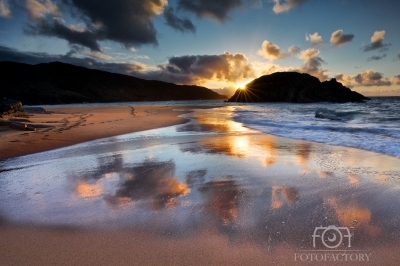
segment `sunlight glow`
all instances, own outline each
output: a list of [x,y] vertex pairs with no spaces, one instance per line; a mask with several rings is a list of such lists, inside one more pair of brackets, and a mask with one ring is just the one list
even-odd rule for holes
[[244,90],[246,89],[246,85],[254,79],[247,79],[245,80],[239,81],[235,83],[235,86],[239,89]]

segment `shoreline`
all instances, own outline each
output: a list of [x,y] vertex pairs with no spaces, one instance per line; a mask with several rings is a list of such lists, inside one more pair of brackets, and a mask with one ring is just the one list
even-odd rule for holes
[[[233,110],[221,108],[214,112],[193,112],[186,116],[192,121],[170,128],[160,128],[147,132],[95,141],[67,150],[62,149],[27,157],[1,161],[2,165],[15,167],[1,173],[0,200],[0,249],[5,255],[0,261],[10,265],[77,264],[106,264],[127,265],[136,264],[215,265],[272,264],[309,263],[309,261],[297,261],[304,252],[312,251],[312,233],[315,227],[334,224],[346,227],[357,226],[350,251],[368,250],[371,263],[390,264],[398,260],[398,229],[390,222],[399,218],[396,208],[400,200],[398,196],[399,159],[357,149],[276,136],[249,129],[229,119]],[[337,265],[336,261],[323,261],[328,265]],[[178,114],[172,110],[167,111],[172,115]],[[73,128],[58,135],[72,132]],[[148,122],[148,115],[142,118]]]
[[[29,122],[37,126],[36,131],[22,131],[3,126],[0,127],[0,160],[3,160],[12,158],[51,150],[98,139],[164,127],[186,123],[189,120],[178,116],[189,112],[193,109],[214,108],[207,106],[137,106],[128,105],[124,106],[46,106],[47,113],[29,113]],[[174,111],[174,109],[188,109],[186,110]]]

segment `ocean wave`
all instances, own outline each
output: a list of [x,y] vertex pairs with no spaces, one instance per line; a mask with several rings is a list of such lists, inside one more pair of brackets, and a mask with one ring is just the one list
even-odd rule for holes
[[[279,103],[280,104],[262,104],[247,106],[240,106],[236,108],[233,118],[236,122],[242,123],[246,126],[269,134],[285,137],[300,139],[336,145],[358,148],[400,157],[400,117],[396,116],[397,111],[400,106],[400,99],[389,98],[388,100],[384,99],[374,99],[371,103],[363,104],[311,104],[303,105]],[[333,120],[314,117],[318,113],[322,114],[327,117],[338,118]]]

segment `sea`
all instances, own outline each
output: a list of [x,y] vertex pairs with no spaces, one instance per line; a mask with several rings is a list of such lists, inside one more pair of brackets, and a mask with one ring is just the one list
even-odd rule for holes
[[[125,105],[155,105],[178,106],[200,106],[222,107],[212,111],[220,114],[226,117],[228,111],[225,107],[229,107],[229,116],[233,121],[241,123],[246,127],[277,136],[304,140],[367,150],[389,155],[400,157],[400,97],[374,97],[362,103],[329,103],[325,102],[304,104],[300,103],[230,103],[218,100],[180,101],[111,103],[101,104],[105,106]],[[100,104],[75,104],[74,106],[87,106]],[[316,114],[321,116],[325,118],[317,118]]]
[[[346,103],[342,104],[334,103],[320,103],[304,104],[282,103],[245,104],[237,106],[234,112],[233,119],[237,122],[241,122],[246,126],[270,134],[285,137],[305,140],[324,143],[334,145],[357,148],[400,157],[400,97],[377,97],[363,103]],[[323,118],[317,118],[315,114],[321,114]]]

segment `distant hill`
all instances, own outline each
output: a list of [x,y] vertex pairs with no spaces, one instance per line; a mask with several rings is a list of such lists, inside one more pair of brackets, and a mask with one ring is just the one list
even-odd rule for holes
[[328,81],[321,82],[315,77],[308,74],[295,72],[277,72],[272,74],[259,77],[246,85],[244,89],[237,90],[233,96],[227,101],[232,102],[286,102],[301,103],[324,102],[335,102],[339,103],[352,102],[360,102],[370,99],[344,86],[335,79]]
[[36,104],[58,104],[90,102],[111,102],[144,101],[187,100],[198,100],[225,99],[228,98],[204,87],[189,85],[180,85],[152,80],[145,80],[125,75],[90,69],[58,62],[34,65],[11,62],[0,62],[0,98],[4,97],[18,100],[25,104],[33,105]]

